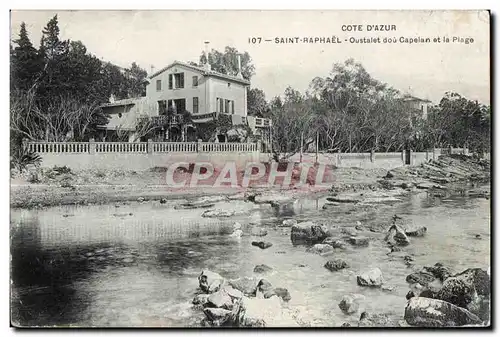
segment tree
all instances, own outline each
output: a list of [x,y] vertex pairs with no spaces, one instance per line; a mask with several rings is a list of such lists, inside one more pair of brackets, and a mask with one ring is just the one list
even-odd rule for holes
[[[250,81],[252,76],[255,74],[255,68],[248,52],[239,53],[237,49],[232,47],[226,46],[224,52],[222,52],[212,49],[208,55],[208,62],[211,66],[211,69],[217,72],[224,74],[235,76],[239,73],[238,65],[238,54],[241,58],[241,71],[243,78]],[[206,64],[207,60],[207,56],[204,51],[200,57],[200,64]]]
[[269,107],[266,101],[264,92],[260,89],[256,88],[252,88],[247,91],[247,107],[248,115],[253,116],[260,117],[264,117],[268,116],[269,112]]
[[146,85],[145,80],[147,77],[147,71],[138,66],[134,61],[130,68],[125,70],[125,74],[127,85],[127,94],[129,98],[135,98],[145,96],[146,92]]
[[15,49],[11,47],[11,89],[17,88],[23,90],[28,90],[33,84],[35,80],[40,74],[43,67],[43,63],[41,58],[37,51],[33,46],[29,38],[26,28],[26,24],[22,21],[20,28],[19,38],[13,41],[16,45]]
[[314,142],[317,128],[317,115],[314,113],[312,101],[307,99],[297,91],[290,88],[285,89],[285,98],[283,102],[278,98],[273,99],[271,102],[272,134],[272,143],[273,159],[276,161],[286,160],[298,152],[302,149],[306,149],[308,145]]

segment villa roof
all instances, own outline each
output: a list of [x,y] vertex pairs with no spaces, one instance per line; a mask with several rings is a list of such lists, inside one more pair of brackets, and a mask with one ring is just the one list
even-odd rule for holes
[[198,72],[206,76],[211,76],[220,78],[240,83],[246,85],[250,85],[250,82],[248,80],[234,76],[220,73],[215,71],[205,69],[205,68],[197,66],[187,63],[179,61],[174,61],[174,62],[154,73],[147,78],[151,79],[159,75],[170,68],[174,66],[181,66]]
[[134,105],[140,102],[146,98],[144,97],[139,97],[137,98],[130,98],[119,100],[113,101],[115,102],[105,103],[99,106],[102,108],[105,107],[126,106],[129,105]]
[[422,99],[408,94],[403,96],[403,100],[408,101],[418,101],[430,103],[433,102],[427,99]]

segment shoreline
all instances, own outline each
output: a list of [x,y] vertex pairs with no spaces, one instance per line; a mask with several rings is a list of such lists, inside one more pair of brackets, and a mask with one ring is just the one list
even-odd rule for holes
[[62,175],[60,180],[50,180],[46,183],[29,183],[25,180],[11,178],[10,191],[10,207],[16,209],[25,209],[69,205],[86,205],[143,200],[160,200],[164,198],[172,200],[216,196],[224,196],[244,199],[244,193],[269,193],[290,198],[331,192],[333,193],[350,192],[367,189],[378,190],[400,189],[410,191],[418,189],[425,190],[438,190],[457,185],[463,186],[463,182],[490,181],[489,161],[485,164],[472,158],[457,156],[446,156],[441,159],[416,166],[403,166],[392,170],[378,169],[341,168],[335,169],[335,181],[328,187],[323,186],[319,187],[310,186],[303,188],[236,187],[214,187],[207,185],[184,188],[173,188],[160,183],[159,176],[151,172],[135,173],[128,176],[126,172],[112,171],[108,174],[114,179],[107,177],[99,178],[100,184],[95,181],[89,181],[87,170],[69,174],[74,183],[64,184],[69,175]]

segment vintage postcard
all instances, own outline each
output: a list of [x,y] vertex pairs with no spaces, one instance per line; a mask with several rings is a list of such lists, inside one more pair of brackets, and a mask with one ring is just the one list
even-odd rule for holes
[[486,10],[323,11],[79,10],[40,11],[12,10],[10,40],[10,303],[11,327],[191,327],[402,328],[491,327],[491,239],[490,162],[491,144],[490,59],[490,12]]

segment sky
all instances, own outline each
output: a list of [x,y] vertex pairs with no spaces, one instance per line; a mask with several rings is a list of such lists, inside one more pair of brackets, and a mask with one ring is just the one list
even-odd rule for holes
[[[149,72],[152,65],[157,70],[176,60],[185,61],[198,61],[200,53],[204,50],[204,41],[210,41],[210,48],[221,50],[227,45],[250,54],[256,69],[251,85],[264,91],[268,100],[283,93],[286,87],[290,86],[301,91],[307,90],[312,79],[318,76],[327,77],[334,63],[341,63],[351,57],[362,64],[372,76],[402,91],[437,103],[446,91],[455,91],[470,99],[478,100],[488,105],[490,101],[490,66],[489,15],[484,11],[238,11],[11,11],[11,38],[16,39],[21,21],[25,22],[32,41],[38,47],[43,27],[53,15],[58,14],[61,39],[82,40],[90,52],[106,61],[125,67],[135,61]],[[349,43],[349,39],[376,38],[407,38],[426,37],[443,39],[444,35],[450,39],[450,43]],[[340,44],[311,43],[275,44],[274,38],[333,37],[340,39]],[[395,26],[395,31],[366,31],[370,26],[384,25]],[[453,38],[471,38],[475,41],[469,44],[453,42]],[[362,31],[343,31],[347,25],[361,27]],[[262,43],[248,43],[251,37],[262,37]]]

